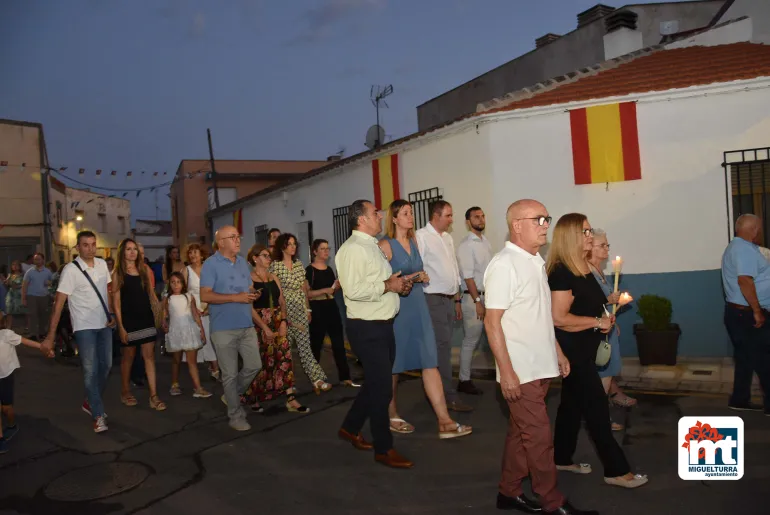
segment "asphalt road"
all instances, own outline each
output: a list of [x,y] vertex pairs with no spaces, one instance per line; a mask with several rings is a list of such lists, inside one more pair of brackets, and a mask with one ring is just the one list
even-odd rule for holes
[[[21,369],[17,378],[16,410],[21,432],[11,441],[11,452],[0,456],[0,513],[41,514],[45,513],[190,515],[222,513],[343,514],[494,514],[507,414],[493,382],[479,381],[486,394],[465,399],[476,411],[458,416],[458,421],[475,426],[471,437],[439,442],[436,423],[418,378],[406,379],[399,387],[400,414],[418,428],[412,435],[396,435],[396,448],[416,463],[412,470],[393,470],[375,463],[371,454],[356,450],[336,437],[337,429],[357,390],[340,386],[316,398],[303,376],[301,401],[312,409],[306,416],[287,412],[279,405],[262,414],[249,414],[253,430],[241,434],[228,428],[218,385],[207,383],[218,394],[207,400],[192,399],[189,379],[183,368],[182,385],[186,395],[172,398],[168,395],[170,360],[159,358],[160,390],[170,409],[160,413],[148,409],[146,388],[134,391],[140,405],[129,409],[119,402],[119,371],[114,367],[107,393],[109,432],[94,435],[89,418],[80,409],[84,389],[78,364],[47,361],[28,349],[20,349]],[[770,418],[758,413],[745,414],[745,476],[739,481],[683,481],[677,475],[677,452],[682,440],[676,429],[680,416],[732,415],[723,397],[640,394],[638,407],[628,410],[614,409],[613,416],[628,428],[616,434],[636,472],[649,474],[650,484],[632,491],[604,485],[597,455],[583,434],[575,460],[594,464],[594,473],[584,476],[560,473],[560,487],[576,506],[597,509],[603,514],[648,515],[768,513],[762,491],[770,478]],[[552,388],[548,408],[554,416],[560,391]],[[323,364],[327,371],[334,371],[329,351],[324,353]]]

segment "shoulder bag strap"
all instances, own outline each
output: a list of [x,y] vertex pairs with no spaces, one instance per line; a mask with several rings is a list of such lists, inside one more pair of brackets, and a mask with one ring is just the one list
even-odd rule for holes
[[97,295],[102,305],[104,311],[107,317],[108,322],[113,318],[102,296],[97,287],[88,273],[83,269],[81,267],[77,261],[73,261],[73,264],[81,271],[93,288]]

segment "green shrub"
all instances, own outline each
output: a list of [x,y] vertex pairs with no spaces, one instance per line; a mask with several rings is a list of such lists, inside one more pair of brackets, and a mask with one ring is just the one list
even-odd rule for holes
[[670,328],[672,313],[672,305],[670,299],[655,295],[642,295],[637,302],[638,311],[642,319],[644,328],[649,331],[664,331]]

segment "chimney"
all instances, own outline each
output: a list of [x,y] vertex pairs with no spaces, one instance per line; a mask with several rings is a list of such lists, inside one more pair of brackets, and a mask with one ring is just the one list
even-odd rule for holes
[[540,48],[556,40],[562,36],[553,33],[549,33],[536,39],[536,48]]
[[643,48],[643,40],[642,33],[637,30],[637,20],[638,16],[635,12],[628,10],[616,11],[605,18],[605,26],[606,32],[603,39],[604,41],[605,59],[610,60],[620,56],[625,55]]
[[577,15],[578,23],[578,28],[582,27],[602,18],[616,10],[615,8],[602,4],[597,4],[597,5]]
[[327,162],[339,161],[341,158],[341,156],[337,154],[329,156],[326,158]]

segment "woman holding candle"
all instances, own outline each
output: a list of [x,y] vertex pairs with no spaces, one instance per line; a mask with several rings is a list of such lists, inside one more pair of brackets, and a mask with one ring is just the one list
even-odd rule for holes
[[552,298],[552,313],[557,340],[570,363],[571,373],[562,382],[561,401],[557,414],[554,433],[554,460],[558,469],[583,474],[592,472],[589,464],[574,464],[573,459],[582,419],[585,419],[587,428],[604,468],[604,479],[607,484],[634,489],[646,483],[648,477],[632,474],[624,453],[612,434],[609,409],[605,392],[595,366],[596,353],[600,342],[613,328],[615,317],[606,313],[605,306],[607,297],[592,274],[588,258],[593,246],[593,230],[584,214],[573,213],[562,216],[556,225],[546,267]]
[[[613,404],[624,407],[629,407],[635,405],[637,401],[622,392],[614,378],[620,375],[622,360],[620,353],[619,342],[620,329],[617,327],[608,334],[611,351],[610,362],[598,370],[605,392],[609,394]],[[610,282],[603,272],[603,264],[609,257],[609,245],[605,231],[595,228],[594,232],[592,249],[589,255],[589,263],[592,272],[607,298],[607,302],[617,307],[620,302],[621,295],[617,288],[617,280],[614,291]],[[615,278],[619,277],[623,261],[617,258],[612,261]],[[618,431],[623,429],[623,425],[612,422],[612,430]],[[628,303],[630,298],[628,294],[624,294],[624,304]]]

